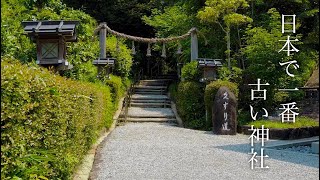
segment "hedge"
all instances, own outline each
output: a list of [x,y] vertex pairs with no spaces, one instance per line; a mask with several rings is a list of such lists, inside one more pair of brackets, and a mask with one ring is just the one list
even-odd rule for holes
[[216,80],[218,81],[214,81],[207,85],[205,89],[204,96],[205,105],[207,112],[207,127],[208,129],[212,128],[212,119],[211,121],[212,115],[212,107],[214,100],[216,94],[221,86],[224,86],[230,89],[230,91],[234,93],[237,99],[239,91],[237,85],[234,83],[228,81]]
[[87,82],[79,82],[71,80],[55,75],[47,70],[39,67],[23,65],[16,61],[6,59],[1,62],[1,129],[2,133],[1,140],[1,179],[28,179],[45,177],[49,179],[70,179],[75,168],[104,127],[109,128],[112,123],[112,117],[115,111],[115,105],[112,100],[109,87],[101,84],[95,84]]
[[205,126],[205,109],[203,99],[203,88],[200,83],[196,82],[188,81],[183,81],[185,82],[180,82],[178,86],[176,95],[177,109],[183,121],[184,126],[188,128],[197,129],[203,129]]
[[200,69],[198,67],[198,61],[192,61],[183,66],[183,68],[181,70],[181,77],[183,80],[190,81],[199,81],[202,75]]
[[176,82],[174,82],[170,84],[168,88],[169,94],[170,92],[170,97],[172,101],[176,102],[177,100],[178,83]]
[[118,104],[120,98],[123,97],[126,91],[126,89],[130,88],[131,81],[127,78],[121,78],[117,76],[111,75],[110,74],[110,79],[104,80],[104,83],[110,87],[111,93],[112,101],[114,104]]

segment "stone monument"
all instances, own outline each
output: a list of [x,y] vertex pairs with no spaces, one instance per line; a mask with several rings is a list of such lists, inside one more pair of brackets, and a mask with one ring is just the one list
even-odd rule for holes
[[227,87],[223,86],[221,87],[220,87],[215,97],[213,106],[212,111],[212,115],[213,131],[215,134],[224,135],[236,135],[237,129],[237,101],[235,96]]

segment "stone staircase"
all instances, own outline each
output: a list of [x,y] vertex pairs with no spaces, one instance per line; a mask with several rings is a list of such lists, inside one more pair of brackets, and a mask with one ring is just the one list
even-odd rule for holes
[[[171,102],[167,95],[167,88],[168,84],[172,79],[153,79],[151,80],[142,80],[134,87],[132,96],[131,97],[131,101],[129,105],[127,118],[127,122],[176,122],[176,118],[171,108]],[[125,113],[123,108],[121,115],[118,120],[121,121],[125,121]]]

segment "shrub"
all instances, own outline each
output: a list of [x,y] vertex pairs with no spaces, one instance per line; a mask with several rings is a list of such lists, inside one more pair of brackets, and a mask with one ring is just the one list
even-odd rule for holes
[[[119,76],[124,77],[128,77],[131,69],[132,63],[132,58],[131,51],[125,44],[123,39],[118,39],[114,36],[109,36],[107,39],[107,50],[108,56],[110,56],[116,58],[115,67],[114,66],[114,71],[113,73]],[[119,47],[119,53],[117,50],[116,44],[118,43]]]
[[231,72],[228,67],[224,66],[218,69],[219,80],[220,79],[224,81],[228,81],[233,82],[237,84],[241,83],[242,77],[242,69],[241,69],[237,67],[232,67],[232,68]]
[[204,96],[205,105],[207,112],[207,128],[211,128],[212,126],[212,119],[211,121],[212,115],[212,107],[214,100],[216,94],[221,86],[224,86],[230,89],[230,91],[234,93],[236,97],[238,97],[238,93],[239,91],[237,85],[231,82],[227,81],[218,80],[212,82],[206,86]]
[[[110,87],[111,93],[112,101],[114,104],[118,104],[119,99],[123,96],[126,91],[126,87],[128,84],[125,85],[123,84],[123,80],[119,77],[114,75],[110,75],[110,79],[108,79],[104,80],[104,83]],[[127,81],[126,83],[128,83]]]
[[132,80],[127,77],[120,78],[122,79],[123,88],[126,90],[128,90],[130,87],[132,83]]
[[[92,39],[94,29],[97,27],[97,23],[95,19],[82,11],[66,7],[65,4],[60,1],[50,1],[50,3],[45,3],[43,8],[39,11],[35,6],[34,2],[30,1],[10,0],[12,1],[1,1],[1,14],[3,18],[1,18],[1,57],[12,57],[24,62],[30,62],[36,60],[36,46],[24,33],[23,26],[21,25],[21,21],[41,20],[77,20],[80,22],[77,26],[77,42],[72,43],[68,43],[67,54],[66,58],[73,66],[72,70],[65,71],[63,75],[73,79],[92,82],[96,81],[97,72],[96,68],[91,62],[99,57],[99,43],[97,35]],[[123,41],[119,41],[120,53],[116,52],[116,38],[112,36],[107,38],[107,52],[112,54],[110,56],[117,58],[114,70],[114,74],[124,77],[128,77],[132,62],[132,57],[128,48]]]
[[86,82],[78,82],[55,75],[42,68],[31,66],[22,65],[12,60],[4,59],[1,64],[1,128],[2,132],[1,141],[1,171],[2,179],[8,179],[17,178],[28,179],[43,176],[50,179],[70,179],[74,169],[104,127],[108,128],[112,123],[112,116],[114,112],[110,91],[108,87],[101,84],[94,84]]
[[171,97],[172,101],[176,102],[177,98],[177,95],[178,83],[175,82],[170,84],[168,89],[170,94],[170,99]]
[[184,82],[179,83],[177,93],[177,99],[176,97],[178,111],[183,121],[185,127],[189,128],[198,129],[203,129],[205,125],[204,110],[205,110],[204,106],[203,97],[203,88],[201,84],[196,82],[186,81]]
[[190,81],[197,81],[197,82],[199,81],[201,77],[201,73],[198,67],[198,62],[196,61],[190,61],[192,62],[185,64],[187,65],[184,65],[181,71],[181,76],[183,80]]

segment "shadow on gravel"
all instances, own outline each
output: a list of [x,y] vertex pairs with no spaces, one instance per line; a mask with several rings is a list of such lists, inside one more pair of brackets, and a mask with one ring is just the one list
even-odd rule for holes
[[[265,148],[264,153],[264,155],[268,155],[269,156],[266,160],[267,162],[267,159],[273,159],[301,165],[317,168],[319,168],[319,155],[294,152],[281,150],[277,150],[268,148]],[[229,151],[233,151],[248,154],[248,158],[252,157],[248,153],[252,152],[251,151],[251,146],[249,141],[248,139],[248,144],[224,145],[226,146],[213,146],[213,148],[216,148]],[[260,156],[260,147],[262,146],[256,145],[255,146],[255,150]],[[268,165],[271,166],[271,165],[272,164]]]

